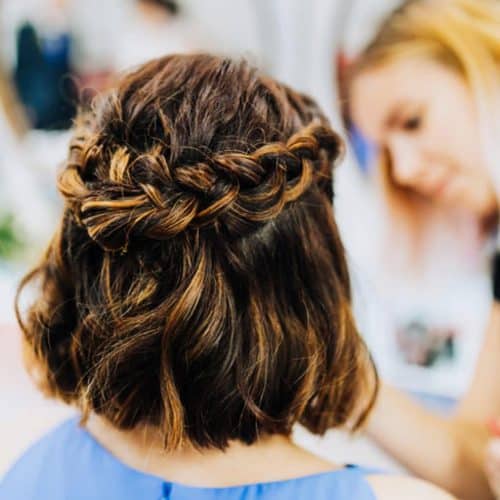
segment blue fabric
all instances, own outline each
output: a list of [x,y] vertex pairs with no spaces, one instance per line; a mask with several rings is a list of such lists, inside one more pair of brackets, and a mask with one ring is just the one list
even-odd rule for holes
[[77,419],[70,419],[43,438],[26,452],[0,482],[0,500],[200,500],[251,500],[264,499],[283,500],[288,499],[343,500],[373,500],[375,496],[363,475],[368,472],[352,465],[340,470],[289,480],[223,488],[198,488],[165,481],[157,477],[142,473],[123,464],[104,448],[85,430],[79,427]]
[[360,168],[366,174],[370,173],[375,165],[375,161],[378,151],[376,144],[370,141],[363,135],[358,127],[352,122],[349,128],[349,139]]

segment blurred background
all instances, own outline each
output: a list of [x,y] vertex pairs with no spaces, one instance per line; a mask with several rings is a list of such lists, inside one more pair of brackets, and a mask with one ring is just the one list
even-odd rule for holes
[[[16,324],[13,306],[16,284],[42,251],[56,225],[62,204],[55,189],[56,172],[65,158],[71,126],[78,105],[112,84],[117,74],[148,59],[162,54],[201,50],[246,57],[269,74],[313,96],[319,102],[337,130],[342,129],[339,71],[366,43],[382,18],[399,2],[392,0],[209,0],[0,0],[0,443],[0,476],[27,445],[71,411],[38,395],[23,369],[20,348],[20,334]],[[365,169],[371,151],[353,138],[345,160],[336,172],[336,214],[349,256],[355,292],[355,310],[361,332],[367,340],[383,377],[420,399],[422,403],[448,411],[465,390],[475,364],[488,309],[489,290],[485,259],[465,257],[453,235],[435,237],[426,247],[426,260],[418,276],[398,264],[396,251],[388,266],[379,256],[392,244],[386,237],[383,198]],[[316,452],[337,460],[400,468],[364,437],[352,439],[335,432],[319,440],[298,429],[297,439]]]

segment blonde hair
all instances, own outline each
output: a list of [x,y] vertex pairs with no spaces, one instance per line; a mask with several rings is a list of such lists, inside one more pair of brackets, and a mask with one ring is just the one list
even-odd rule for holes
[[[417,57],[429,58],[442,64],[461,75],[469,87],[476,105],[480,127],[480,136],[488,169],[492,177],[499,179],[495,186],[500,186],[500,150],[497,144],[500,137],[500,77],[500,0],[407,0],[386,19],[369,45],[360,55],[350,69],[348,77],[350,81],[366,70],[380,67],[402,58]],[[418,202],[418,195],[410,193],[408,189],[396,186],[391,174],[390,158],[388,154],[381,154],[381,176],[392,202],[402,208],[405,199],[407,207]]]

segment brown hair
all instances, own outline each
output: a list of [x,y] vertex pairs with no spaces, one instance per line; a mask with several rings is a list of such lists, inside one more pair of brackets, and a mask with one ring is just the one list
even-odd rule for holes
[[123,430],[144,423],[158,426],[164,434],[165,447],[171,450],[186,440],[197,446],[224,448],[232,438],[252,444],[263,432],[288,434],[296,421],[318,434],[353,419],[357,428],[373,405],[376,391],[376,374],[351,315],[349,278],[342,246],[332,212],[332,167],[342,145],[313,101],[264,76],[245,63],[206,55],[171,56],[151,61],[125,77],[77,123],[68,160],[59,178],[59,189],[66,201],[62,222],[39,266],[24,278],[19,289],[36,280],[40,290],[23,321],[18,313],[25,339],[30,367],[44,391],[82,409],[84,416],[93,410]]

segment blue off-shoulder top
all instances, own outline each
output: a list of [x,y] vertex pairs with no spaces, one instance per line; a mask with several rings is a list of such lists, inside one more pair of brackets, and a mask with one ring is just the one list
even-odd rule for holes
[[219,488],[189,486],[167,481],[155,476],[140,472],[122,463],[93,438],[85,429],[79,426],[77,418],[72,418],[62,424],[31,447],[6,474],[0,483],[0,500],[231,500],[288,500],[292,499],[337,500],[374,500],[375,496],[364,476],[371,471],[353,466],[294,479]]

